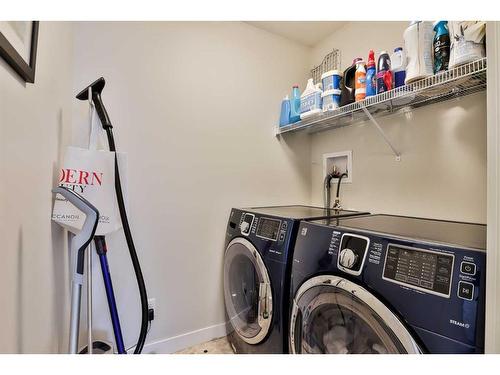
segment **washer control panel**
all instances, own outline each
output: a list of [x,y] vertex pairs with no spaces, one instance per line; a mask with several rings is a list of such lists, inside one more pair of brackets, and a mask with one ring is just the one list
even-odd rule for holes
[[446,297],[450,296],[451,283],[453,271],[454,255],[446,253],[402,246],[401,245],[389,244],[387,250],[384,268],[383,277],[386,280]]

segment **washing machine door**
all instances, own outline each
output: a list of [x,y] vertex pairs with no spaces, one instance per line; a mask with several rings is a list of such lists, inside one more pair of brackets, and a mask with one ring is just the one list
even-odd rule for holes
[[362,287],[341,277],[331,276],[317,276],[305,282],[296,294],[293,304],[290,331],[290,349],[292,353],[325,353],[352,354],[419,353],[420,349],[409,332],[398,318],[378,299]]
[[224,265],[224,290],[226,310],[231,324],[239,336],[246,342],[250,344],[257,344],[265,338],[270,328],[272,319],[272,296],[270,280],[266,267],[260,255],[254,246],[247,240],[243,238],[236,238],[230,242],[225,252]]

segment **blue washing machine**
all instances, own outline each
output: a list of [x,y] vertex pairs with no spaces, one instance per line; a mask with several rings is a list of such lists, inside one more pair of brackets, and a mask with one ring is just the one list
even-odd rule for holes
[[368,215],[354,218],[305,222],[300,224],[293,256],[291,287],[290,349],[292,353],[484,353],[484,341],[486,248],[486,225],[387,215]]
[[228,338],[236,353],[288,353],[288,330],[291,254],[300,221],[329,217],[344,217],[366,213],[344,210],[338,211],[306,206],[279,206],[242,209],[232,209],[227,227],[225,245],[224,268],[224,290],[226,313],[231,329]]

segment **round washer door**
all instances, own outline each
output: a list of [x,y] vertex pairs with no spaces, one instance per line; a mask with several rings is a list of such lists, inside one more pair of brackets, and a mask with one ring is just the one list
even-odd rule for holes
[[255,247],[247,240],[243,238],[236,238],[229,243],[225,253],[224,264],[224,288],[225,304],[230,323],[240,337],[249,344],[257,344],[265,338],[271,326],[272,314],[272,295],[269,275],[262,259]]
[[411,335],[398,318],[379,300],[365,289],[358,285],[343,278],[334,276],[317,276],[305,282],[298,291],[294,300],[291,319],[290,332],[290,348],[292,353],[373,354],[400,353],[420,353],[418,346]]

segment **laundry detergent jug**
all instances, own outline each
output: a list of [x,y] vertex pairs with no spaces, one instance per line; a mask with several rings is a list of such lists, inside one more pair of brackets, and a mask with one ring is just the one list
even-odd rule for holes
[[352,65],[344,71],[342,80],[341,81],[341,95],[340,106],[344,106],[353,103],[355,100],[355,83],[356,63],[362,60],[361,58],[357,58],[353,60]]
[[406,55],[407,59],[406,76],[405,83],[407,84],[426,77],[432,76],[434,73],[433,62],[433,40],[434,32],[432,23],[425,21],[413,21],[405,31],[403,36],[404,38]]

